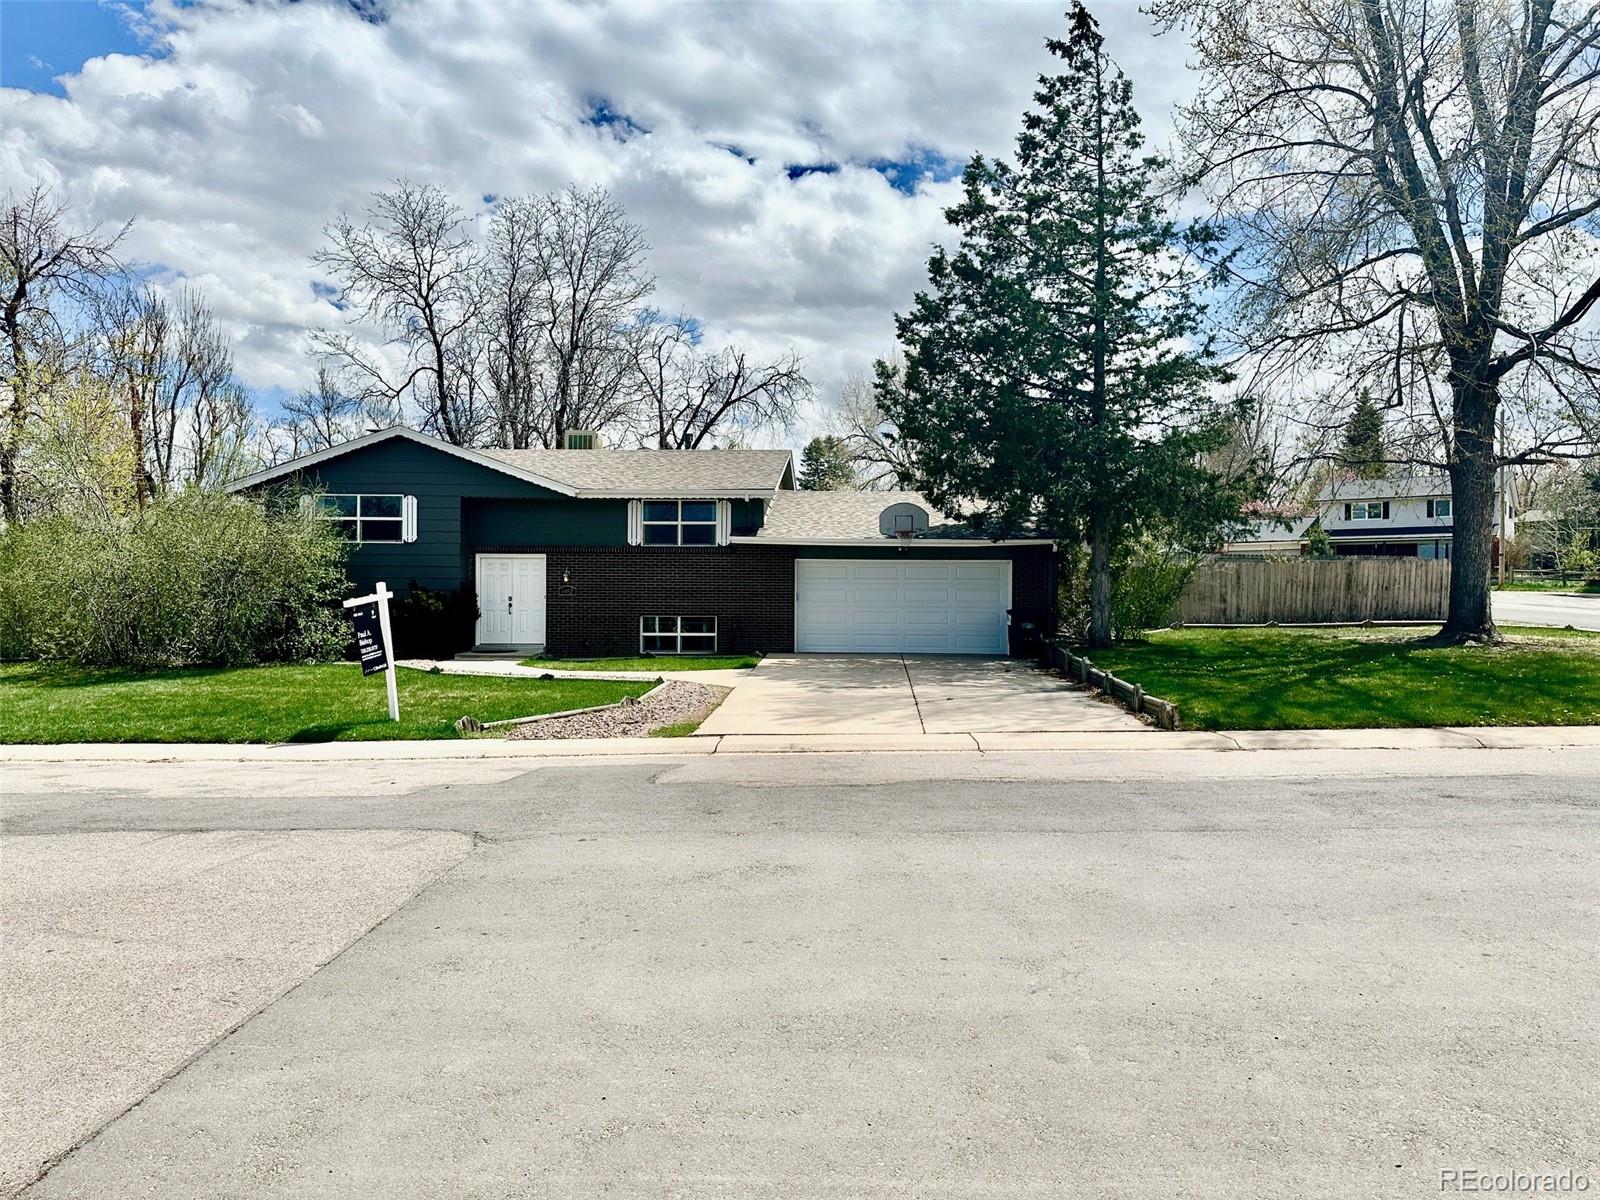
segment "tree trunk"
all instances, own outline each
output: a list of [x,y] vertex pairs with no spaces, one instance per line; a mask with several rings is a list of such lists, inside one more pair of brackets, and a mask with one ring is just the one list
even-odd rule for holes
[[1091,514],[1090,529],[1090,616],[1088,644],[1091,648],[1102,648],[1110,646],[1112,641],[1111,607],[1112,592],[1111,581],[1109,519],[1097,509]]
[[1456,446],[1449,469],[1453,501],[1452,565],[1449,610],[1441,635],[1457,639],[1498,639],[1491,608],[1491,571],[1496,520],[1495,487],[1496,476],[1495,419],[1498,398],[1494,384],[1460,379],[1453,381]]
[[1448,637],[1497,639],[1498,635],[1491,615],[1491,574],[1495,520],[1495,466],[1492,456],[1454,462],[1450,468],[1454,512],[1449,610],[1442,633]]

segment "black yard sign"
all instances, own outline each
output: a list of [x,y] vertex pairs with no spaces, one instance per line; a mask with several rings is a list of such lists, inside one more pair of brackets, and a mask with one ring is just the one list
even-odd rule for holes
[[350,609],[355,631],[359,661],[364,675],[372,675],[386,670],[389,664],[376,603],[357,605]]

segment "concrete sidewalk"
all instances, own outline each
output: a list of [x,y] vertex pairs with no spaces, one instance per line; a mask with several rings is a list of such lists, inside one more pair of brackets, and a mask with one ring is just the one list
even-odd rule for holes
[[516,742],[490,738],[431,741],[353,742],[276,744],[112,743],[0,746],[0,762],[179,762],[183,761],[330,762],[520,759],[556,757],[650,759],[780,753],[956,753],[1172,751],[1211,750],[1221,752],[1322,749],[1371,750],[1600,748],[1600,726],[1501,727],[1161,732],[1154,730],[945,734],[716,735],[666,739],[608,738]]

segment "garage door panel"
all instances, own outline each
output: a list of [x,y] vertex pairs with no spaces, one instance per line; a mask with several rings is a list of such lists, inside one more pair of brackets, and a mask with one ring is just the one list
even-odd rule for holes
[[1005,560],[959,561],[890,561],[802,559],[796,561],[796,649],[805,652],[885,652],[1003,654],[1007,647],[1007,616],[1010,593],[1010,562]]

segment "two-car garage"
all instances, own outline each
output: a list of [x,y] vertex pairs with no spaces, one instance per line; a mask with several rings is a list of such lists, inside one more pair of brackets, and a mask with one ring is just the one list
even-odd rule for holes
[[1008,648],[1008,609],[1012,607],[1012,563],[1007,559],[932,559],[898,556],[860,559],[797,558],[795,562],[795,649],[800,652],[872,652],[1004,655]]

